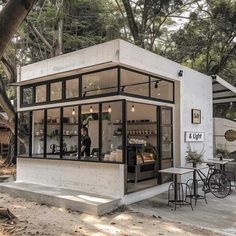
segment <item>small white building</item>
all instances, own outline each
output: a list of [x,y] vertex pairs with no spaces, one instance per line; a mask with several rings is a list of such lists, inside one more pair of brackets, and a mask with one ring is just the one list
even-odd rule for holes
[[[158,174],[158,170],[173,166],[185,166],[185,155],[189,142],[193,150],[204,151],[204,158],[213,158],[213,127],[212,78],[122,40],[114,40],[105,43],[22,67],[18,72],[18,127],[23,127],[26,139],[18,141],[17,176],[16,183],[27,183],[79,191],[90,194],[97,194],[115,199],[119,199],[120,203],[129,203],[155,194],[168,188],[166,182],[171,181],[171,176]],[[89,138],[82,136],[80,131],[82,127],[87,127]],[[86,151],[82,150],[85,146]]]

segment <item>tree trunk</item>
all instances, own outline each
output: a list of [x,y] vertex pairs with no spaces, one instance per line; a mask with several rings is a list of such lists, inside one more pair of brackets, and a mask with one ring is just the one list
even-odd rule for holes
[[27,15],[33,5],[35,1],[36,0],[9,0],[6,5],[2,10],[0,13],[0,58],[1,58],[8,44],[17,30],[19,26]]

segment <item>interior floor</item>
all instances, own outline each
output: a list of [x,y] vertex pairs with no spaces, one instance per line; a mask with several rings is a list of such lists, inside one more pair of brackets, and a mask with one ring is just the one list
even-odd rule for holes
[[137,183],[128,182],[127,185],[128,185],[127,188],[127,192],[129,193],[138,191],[144,189],[152,187],[158,185],[156,177],[155,179],[152,179],[141,181]]

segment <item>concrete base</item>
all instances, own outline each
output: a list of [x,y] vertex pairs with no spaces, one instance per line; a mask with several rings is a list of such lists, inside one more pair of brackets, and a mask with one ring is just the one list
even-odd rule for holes
[[35,184],[28,183],[22,182],[9,182],[5,183],[0,183],[0,192],[4,193],[8,193],[16,197],[24,198],[28,200],[35,201],[41,203],[69,209],[83,212],[95,215],[102,215],[106,213],[110,212],[114,210],[118,207],[120,203],[120,199],[116,199],[102,196],[94,194],[65,189],[61,188],[57,188]]
[[170,183],[166,183],[164,184],[152,187],[135,192],[126,195],[121,199],[121,203],[125,205],[127,205],[141,201],[155,196],[165,192],[167,191]]

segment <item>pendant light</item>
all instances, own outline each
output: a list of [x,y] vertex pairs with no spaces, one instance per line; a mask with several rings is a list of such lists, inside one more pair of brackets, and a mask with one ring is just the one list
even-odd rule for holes
[[91,114],[93,111],[93,107],[91,105],[89,110]]
[[112,109],[109,103],[108,112],[111,113],[112,111]]
[[132,105],[131,110],[131,112],[135,112],[135,107],[136,106]]
[[72,116],[75,116],[76,112],[75,114],[75,109],[73,108],[72,112]]

